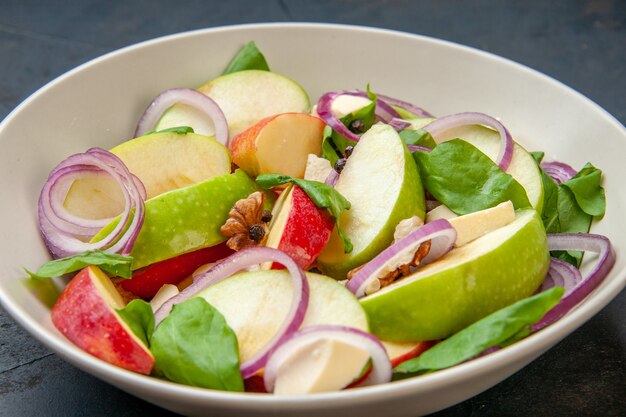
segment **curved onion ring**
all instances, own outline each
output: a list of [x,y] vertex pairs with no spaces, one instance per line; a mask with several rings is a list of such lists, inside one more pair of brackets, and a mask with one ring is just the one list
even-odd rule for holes
[[145,110],[139,121],[134,134],[137,138],[154,127],[165,111],[175,104],[179,103],[187,105],[206,114],[212,120],[215,130],[215,138],[221,143],[226,146],[228,144],[229,136],[228,124],[222,110],[214,100],[202,93],[196,90],[187,88],[173,88],[160,93]]
[[381,271],[390,260],[400,253],[408,251],[415,253],[421,243],[431,240],[431,247],[428,254],[421,260],[420,265],[424,265],[433,261],[439,258],[451,250],[456,240],[457,232],[448,221],[444,219],[437,219],[422,226],[414,230],[405,237],[387,248],[364,266],[349,280],[346,286],[358,299],[365,296],[365,291],[368,286],[373,280],[377,279]]
[[273,392],[276,380],[281,368],[300,347],[305,346],[317,340],[326,338],[337,340],[364,350],[368,352],[372,361],[372,368],[370,374],[357,386],[365,386],[386,383],[391,380],[392,368],[386,350],[380,341],[373,335],[354,328],[336,325],[318,325],[305,328],[294,333],[284,340],[271,354],[264,371],[264,381],[267,392]]
[[484,125],[494,129],[499,133],[501,140],[501,145],[499,153],[495,161],[503,171],[507,170],[512,160],[514,145],[512,137],[504,125],[494,118],[483,113],[473,112],[465,112],[450,115],[439,118],[421,128],[429,132],[434,139],[438,142],[438,137],[448,130],[467,125]]
[[564,296],[567,296],[582,280],[582,276],[579,270],[569,263],[556,258],[551,258],[551,262],[549,268],[547,276],[540,288],[541,292],[556,286],[564,287],[565,291]]
[[427,111],[422,108],[415,105],[411,103],[394,98],[385,95],[377,94],[377,98],[381,99],[389,105],[399,107],[416,115],[422,118],[430,118],[435,117]]
[[309,286],[304,272],[290,256],[276,249],[265,247],[248,247],[237,252],[219,262],[206,272],[196,277],[193,283],[177,295],[167,300],[155,313],[155,326],[163,320],[170,312],[173,306],[195,296],[200,290],[217,283],[248,267],[264,263],[268,261],[273,261],[284,265],[290,274],[293,285],[293,295],[290,308],[280,328],[268,343],[258,352],[240,366],[243,378],[248,378],[264,367],[272,350],[301,326],[308,306],[309,298]]
[[[598,259],[595,265],[589,274],[582,279],[569,293],[566,293],[556,306],[551,309],[541,320],[532,326],[532,330],[536,331],[550,324],[559,319],[563,316],[590,294],[604,279],[608,274],[615,262],[615,254],[609,239],[605,236],[593,234],[548,234],[548,243],[550,250],[576,250],[587,251],[598,253]],[[575,277],[567,280],[576,280]]]
[[[58,258],[70,256],[88,250],[104,250],[129,255],[143,223],[145,211],[144,202],[147,193],[141,182],[129,172],[126,166],[118,157],[103,149],[93,148],[85,152],[68,157],[53,169],[40,194],[38,209],[38,215],[41,231],[46,244],[53,256]],[[120,220],[111,233],[98,242],[88,243],[76,238],[76,236],[90,236],[99,231],[103,224],[108,224],[112,219],[91,220],[78,218],[65,210],[63,200],[73,180],[95,174],[95,175],[108,174],[116,181],[124,193],[125,207]]]
[[558,184],[560,184],[567,181],[576,175],[576,171],[570,166],[564,163],[556,161],[550,162],[542,162],[540,165],[544,172],[549,176]]

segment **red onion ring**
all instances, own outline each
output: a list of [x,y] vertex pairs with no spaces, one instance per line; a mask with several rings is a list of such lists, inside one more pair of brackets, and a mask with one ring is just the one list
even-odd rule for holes
[[421,243],[431,240],[431,247],[428,254],[421,260],[420,265],[424,265],[433,261],[439,258],[451,250],[456,240],[456,231],[450,223],[444,219],[437,219],[422,226],[414,230],[405,237],[387,248],[370,261],[353,276],[348,282],[346,286],[357,298],[365,297],[365,291],[370,282],[378,278],[378,275],[387,262],[395,256],[404,251],[409,250],[416,251]]
[[377,94],[377,98],[383,101],[392,106],[396,106],[415,114],[419,117],[424,118],[430,118],[434,116],[422,108],[415,105],[411,103],[394,98],[385,95]]
[[[45,242],[52,255],[57,258],[70,256],[88,250],[104,250],[129,255],[143,223],[145,212],[144,201],[147,194],[142,183],[130,173],[122,161],[116,156],[102,149],[92,148],[85,152],[69,156],[52,170],[40,194],[38,209],[38,217],[41,231]],[[124,193],[125,207],[120,220],[111,233],[98,242],[88,243],[76,238],[76,236],[89,236],[100,230],[104,221],[108,222],[112,219],[98,220],[78,219],[63,208],[64,191],[68,191],[72,181],[82,175],[91,175],[95,173],[108,174],[116,181]]]
[[147,131],[153,128],[165,111],[175,104],[179,103],[190,106],[204,113],[212,120],[215,130],[215,138],[221,143],[226,146],[229,139],[229,131],[227,122],[223,112],[217,103],[212,99],[199,91],[187,88],[172,88],[161,93],[151,102],[144,112],[139,121],[134,134],[137,137],[141,136]]
[[435,140],[443,133],[451,129],[467,125],[483,125],[495,129],[500,135],[501,141],[501,145],[499,153],[495,161],[503,171],[507,170],[511,162],[513,154],[514,144],[512,137],[504,125],[494,118],[483,113],[473,112],[465,112],[450,115],[439,118],[422,127],[424,130],[428,131]]
[[392,127],[397,131],[401,131],[405,129],[410,126],[411,126],[411,123],[403,119],[394,117],[388,123],[388,125]]
[[[615,254],[609,239],[605,236],[593,234],[548,234],[548,243],[550,250],[576,250],[587,251],[598,253],[599,257],[590,273],[586,276],[567,294],[561,299],[559,303],[548,312],[540,321],[533,325],[532,330],[535,331],[539,330],[554,322],[562,317],[591,293],[606,277],[615,263]],[[567,279],[570,280],[576,280],[575,276]],[[569,273],[564,270],[560,273]]]
[[551,262],[549,268],[548,273],[539,291],[542,292],[556,286],[564,287],[565,291],[565,296],[569,294],[582,280],[582,276],[579,270],[569,263],[560,260],[556,258],[551,258]]
[[327,338],[338,340],[369,352],[372,362],[372,369],[369,375],[357,386],[365,386],[386,383],[391,380],[392,368],[386,350],[380,341],[373,335],[354,328],[336,325],[318,325],[304,328],[292,334],[276,347],[270,356],[264,371],[264,384],[268,392],[273,392],[276,380],[281,367],[298,348],[320,339]]
[[407,145],[409,152],[411,152],[412,153],[419,150],[422,151],[429,152],[433,150],[430,148],[418,145],[409,144]]
[[155,313],[155,326],[163,320],[170,312],[173,306],[195,296],[200,290],[217,283],[248,267],[271,261],[284,265],[290,274],[293,285],[293,296],[290,308],[280,328],[268,343],[258,352],[240,366],[243,378],[248,378],[264,367],[272,350],[280,344],[301,326],[309,304],[309,287],[305,273],[290,256],[276,249],[265,247],[248,247],[237,252],[219,262],[206,272],[197,276],[193,283],[177,295],[166,301]]
[[325,181],[325,184],[330,185],[328,186],[334,187],[340,175],[335,169],[331,169]]
[[542,162],[540,165],[544,172],[549,176],[558,184],[560,184],[567,181],[576,175],[576,171],[570,166],[564,163],[556,161],[550,162]]

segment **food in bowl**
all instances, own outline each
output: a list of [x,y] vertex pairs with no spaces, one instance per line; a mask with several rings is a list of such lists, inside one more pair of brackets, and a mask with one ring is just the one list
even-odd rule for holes
[[[605,212],[600,170],[588,164],[578,172],[560,162],[541,163],[542,155],[528,153],[496,118],[480,113],[463,113],[436,118],[413,104],[367,91],[334,91],[323,95],[311,112],[307,93],[293,80],[272,72],[254,44],[248,44],[230,63],[225,74],[195,90],[180,87],[160,94],[141,117],[134,138],[108,151],[96,148],[68,157],[53,170],[41,193],[39,216],[43,237],[55,259],[32,276],[56,276],[80,270],[67,286],[52,311],[53,323],[65,336],[88,353],[124,368],[195,386],[236,391],[261,389],[280,394],[310,393],[378,383],[446,368],[509,344],[557,320],[597,286],[615,262],[609,240],[601,236],[587,234],[592,220]],[[600,253],[596,264],[584,278],[578,270],[580,250]]]

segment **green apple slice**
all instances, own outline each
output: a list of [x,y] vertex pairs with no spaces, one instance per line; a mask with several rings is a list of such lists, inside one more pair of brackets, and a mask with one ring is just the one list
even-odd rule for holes
[[[195,134],[178,134],[169,132],[147,135],[124,142],[110,150],[121,159],[131,172],[141,180],[146,189],[148,199],[171,190],[184,187],[213,177],[230,173],[231,169],[231,162],[228,149],[213,138]],[[124,197],[117,183],[108,176],[83,177],[73,183],[64,201],[65,209],[80,217],[93,219],[113,217],[122,212],[124,207]]]
[[[513,178],[519,182],[526,191],[531,206],[536,210],[541,212],[543,205],[543,185],[541,173],[533,157],[522,146],[515,142],[512,159],[507,171]],[[459,138],[468,142],[477,148],[494,161],[496,160],[501,146],[500,136],[496,131],[479,125],[470,125],[451,129],[445,132],[437,138],[438,142],[442,142],[450,139]],[[410,119],[413,129],[418,129],[433,120],[429,118]]]
[[[215,177],[208,180],[168,192],[146,201],[144,222],[131,253],[133,257],[133,270],[150,264],[177,256],[181,254],[215,245],[225,240],[219,229],[227,220],[229,211],[237,200],[247,197],[259,188],[241,169],[234,173]],[[100,231],[92,240],[97,241],[107,235],[117,223],[116,219]]]
[[[308,113],[311,105],[307,94],[301,86],[286,76],[267,71],[255,70],[246,70],[223,75],[201,86],[198,90],[213,99],[219,106],[225,115],[228,125],[231,138],[240,132],[264,118],[271,115],[290,112]],[[156,130],[178,126],[192,126],[196,132],[208,135],[213,135],[214,131],[213,123],[206,120],[206,116],[188,106],[176,105],[166,111],[157,124]]]
[[335,230],[324,250],[317,259],[322,272],[338,279],[344,279],[348,271],[369,261],[392,242],[395,228],[401,220],[415,216],[424,217],[424,193],[415,162],[397,133],[392,127],[384,124],[373,125],[361,138],[348,160],[335,187],[351,204],[351,208],[342,214],[340,224],[354,246],[351,253],[344,253],[342,240]]
[[534,209],[517,211],[515,220],[511,223],[452,251],[439,260],[396,282],[360,300],[368,315],[372,332],[382,339],[401,342],[412,341],[442,339],[447,337],[496,310],[500,309],[532,294],[542,283],[550,262],[546,235],[540,218]]
[[[236,334],[239,344],[240,362],[245,361],[267,344],[279,328],[290,307],[292,286],[288,272],[284,270],[270,270],[239,273],[197,293],[223,314],[228,324]],[[368,324],[366,315],[358,301],[345,287],[329,277],[312,273],[306,273],[310,289],[309,303],[302,327],[321,324],[342,325],[368,331]]]

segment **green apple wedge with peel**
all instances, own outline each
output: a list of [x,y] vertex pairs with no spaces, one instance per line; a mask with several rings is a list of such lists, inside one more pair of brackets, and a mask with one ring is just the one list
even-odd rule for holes
[[[231,169],[231,161],[228,149],[213,138],[191,133],[183,134],[166,132],[147,135],[126,141],[109,151],[120,158],[132,173],[140,179],[146,189],[148,199],[174,189],[184,187],[213,177],[230,173]],[[95,176],[82,178],[75,181],[70,188],[64,201],[65,209],[82,218],[103,218],[114,217],[124,210],[124,196],[118,184],[109,176]]]
[[[219,106],[223,112],[228,124],[231,139],[248,127],[265,118],[274,114],[291,112],[308,113],[310,106],[310,101],[308,95],[302,87],[290,78],[273,72],[257,70],[246,70],[220,76],[201,86],[198,90],[213,99]],[[214,131],[212,122],[208,122],[205,114],[186,105],[176,104],[166,111],[156,125],[156,130],[178,126],[192,126],[197,133],[212,135]]]
[[449,336],[491,313],[534,293],[544,280],[550,261],[546,235],[541,219],[534,209],[519,210],[513,222],[452,251],[440,259],[418,270],[414,273],[360,300],[368,315],[372,332],[382,339],[399,342],[442,339]]
[[[522,146],[515,142],[512,159],[509,167],[506,172],[519,182],[526,191],[530,203],[533,208],[539,212],[542,210],[544,194],[542,178],[541,173],[534,159]],[[456,138],[459,138],[468,142],[477,148],[491,159],[495,161],[500,150],[501,144],[499,133],[489,128],[478,125],[469,125],[448,130],[436,138],[440,142]],[[408,119],[414,129],[419,129],[434,119],[428,118]]]
[[[240,362],[245,361],[262,348],[273,336],[279,328],[290,307],[292,296],[292,283],[287,270],[265,270],[239,273],[201,291],[196,295],[203,298],[223,314],[228,324],[236,334],[239,344]],[[362,307],[352,293],[334,279],[314,273],[306,273],[310,289],[309,303],[302,327],[320,324],[342,325],[368,331],[367,317]]]
[[350,270],[369,261],[392,242],[395,228],[401,220],[415,216],[424,217],[424,193],[416,164],[396,131],[390,126],[383,124],[376,124],[363,134],[347,161],[335,187],[351,204],[350,209],[343,212],[340,221],[340,225],[353,244],[352,253],[345,253],[342,241],[335,229],[328,243],[318,258],[318,263],[322,272],[337,279],[344,279]]
[[[226,221],[230,210],[235,202],[258,190],[257,184],[240,169],[234,173],[218,176],[205,181],[165,193],[146,201],[144,222],[131,253],[134,270],[145,266],[189,252],[215,245],[225,240],[219,229]],[[91,241],[101,240],[118,222],[114,220],[100,231]]]

